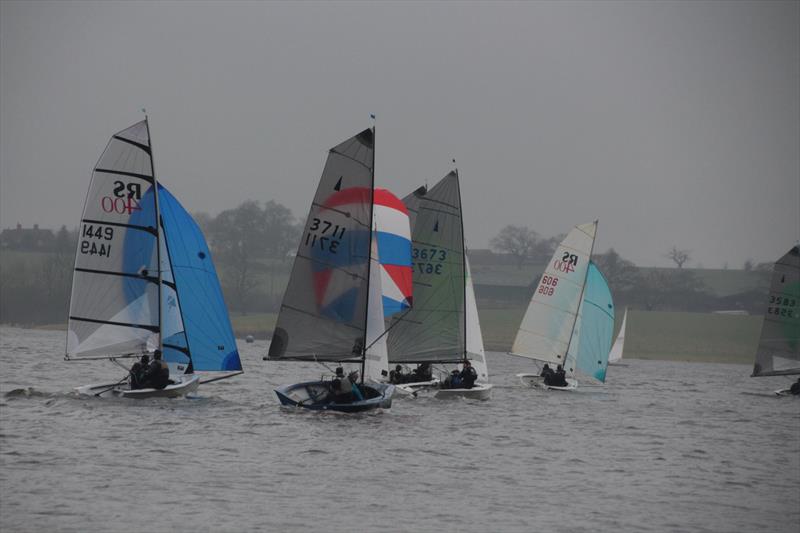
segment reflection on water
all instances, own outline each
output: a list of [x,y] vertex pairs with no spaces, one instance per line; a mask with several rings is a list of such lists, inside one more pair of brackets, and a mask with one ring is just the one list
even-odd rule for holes
[[120,377],[120,369],[108,363],[63,362],[64,333],[2,328],[0,342],[0,531],[125,531],[133,529],[160,531],[324,530],[601,531],[798,531],[800,519],[800,398],[776,398],[771,391],[790,382],[787,378],[751,379],[749,366],[630,361],[627,367],[610,367],[607,386],[582,386],[577,393],[542,392],[520,387],[513,373],[532,369],[526,360],[490,353],[489,367],[495,387],[492,401],[396,400],[390,411],[351,415],[279,409],[273,387],[320,375],[320,367],[310,364],[263,362],[264,343],[240,344],[245,375],[201,387],[198,398],[174,400],[85,399],[73,395],[71,387]]

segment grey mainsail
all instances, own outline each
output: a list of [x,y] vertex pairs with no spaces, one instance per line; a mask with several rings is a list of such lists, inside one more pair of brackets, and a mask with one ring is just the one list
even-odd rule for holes
[[361,360],[363,356],[367,307],[374,173],[374,131],[367,129],[343,142],[330,150],[301,238],[286,291],[283,299],[268,355],[268,359],[290,359],[324,361]]
[[761,334],[752,376],[762,376],[800,374],[800,247],[795,246],[775,263],[768,299],[768,306],[763,319]]
[[94,169],[79,229],[79,239],[73,276],[66,355],[68,359],[133,354],[156,349],[160,346],[159,233],[156,222],[158,209],[149,133],[147,121],[144,120],[112,136]]
[[457,172],[451,172],[429,190],[419,189],[402,200],[408,208],[412,230],[413,303],[411,311],[395,317],[389,331],[388,346],[390,363],[459,362],[465,359],[465,263],[461,203]]

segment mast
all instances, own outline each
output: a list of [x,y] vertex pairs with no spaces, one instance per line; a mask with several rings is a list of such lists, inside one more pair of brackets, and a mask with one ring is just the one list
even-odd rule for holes
[[[574,335],[574,331],[581,308],[586,285],[586,281],[588,277],[589,267],[589,263],[587,266],[583,284],[578,302],[578,307],[576,310],[575,316],[566,350],[564,354],[564,359],[562,363],[562,368],[566,373],[566,363],[572,339]],[[590,263],[593,252],[594,245],[596,241],[596,235],[598,220],[595,220],[594,224],[595,226],[595,232],[593,237],[588,260]],[[576,359],[576,368],[577,366],[577,357]]]
[[[461,228],[462,246],[462,264],[463,286],[463,304],[462,308],[464,332],[464,349],[463,354],[465,364],[468,359],[467,346],[467,326],[466,297],[467,288],[466,255],[466,245],[464,235],[463,210],[462,200],[460,192],[460,180],[457,166],[454,170],[456,177],[456,181],[459,205],[459,216]],[[455,163],[455,159],[453,159],[453,163]]]
[[373,146],[372,155],[371,175],[370,196],[369,233],[367,261],[367,295],[365,308],[364,329],[364,334],[362,350],[361,373],[361,382],[363,386],[364,380],[367,346],[367,331],[369,312],[369,298],[370,280],[372,257],[372,248],[374,216],[374,198],[375,166],[375,134],[376,128],[373,124],[372,133],[372,142]]
[[162,287],[161,248],[160,243],[162,238],[161,233],[162,225],[158,199],[158,184],[155,170],[148,116],[145,113],[145,122],[148,138],[148,146],[150,150],[151,173],[153,177],[154,203],[156,219],[156,254],[158,277],[158,311],[159,343],[158,350],[163,358],[163,339],[162,308],[163,304],[162,299]]

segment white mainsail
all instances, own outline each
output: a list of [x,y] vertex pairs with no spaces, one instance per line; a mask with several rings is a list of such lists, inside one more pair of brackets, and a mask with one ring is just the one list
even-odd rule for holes
[[488,371],[483,340],[480,325],[478,312],[469,263],[465,256],[466,278],[466,299],[465,303],[466,321],[466,345],[467,359],[470,360],[478,375],[477,382],[482,383],[488,383]]
[[627,315],[627,310],[626,308],[623,318],[621,326],[615,341],[609,353],[608,362],[611,363],[620,361],[622,359],[623,355]]
[[597,221],[574,227],[559,245],[545,270],[533,295],[519,328],[511,353],[540,361],[545,363],[564,364],[565,372],[572,374],[575,370],[574,357],[566,357],[568,352],[576,353],[571,347],[571,342],[577,342],[573,335],[583,295],[584,286],[597,229]]
[[144,120],[112,136],[94,169],[80,225],[70,304],[66,358],[109,357],[140,353],[160,347],[160,301],[159,236],[156,186],[147,121]]

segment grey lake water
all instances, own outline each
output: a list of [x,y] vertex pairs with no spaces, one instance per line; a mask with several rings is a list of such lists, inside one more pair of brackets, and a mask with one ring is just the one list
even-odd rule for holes
[[165,400],[84,399],[71,392],[79,384],[119,380],[122,370],[109,363],[63,362],[64,332],[0,328],[0,531],[482,531],[715,531],[800,532],[800,398],[773,396],[772,390],[790,384],[789,378],[749,378],[749,366],[631,360],[626,367],[610,367],[606,386],[581,387],[576,393],[543,392],[522,387],[513,374],[533,369],[527,360],[491,352],[488,363],[494,389],[491,401],[417,399],[396,401],[391,409],[358,416],[281,409],[272,388],[320,375],[320,365],[261,361],[266,343],[240,344],[245,375],[201,387],[196,398]]

